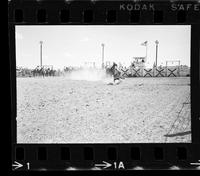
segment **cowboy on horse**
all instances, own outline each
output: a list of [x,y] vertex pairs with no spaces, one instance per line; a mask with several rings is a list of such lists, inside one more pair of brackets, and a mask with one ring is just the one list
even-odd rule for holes
[[119,84],[120,82],[121,77],[122,79],[121,72],[117,69],[117,65],[114,61],[113,64],[111,68],[106,68],[106,73],[109,75],[113,77],[114,81],[114,83]]

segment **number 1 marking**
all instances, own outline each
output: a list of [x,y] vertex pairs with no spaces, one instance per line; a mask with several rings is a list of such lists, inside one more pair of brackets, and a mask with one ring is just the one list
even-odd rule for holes
[[30,170],[30,163],[28,161],[27,165],[27,169]]

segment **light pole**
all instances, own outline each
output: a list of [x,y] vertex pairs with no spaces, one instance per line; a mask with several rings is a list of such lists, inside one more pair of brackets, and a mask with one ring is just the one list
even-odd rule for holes
[[104,50],[105,44],[102,43],[101,45],[102,47],[102,69],[104,69]]
[[158,50],[158,44],[159,44],[158,40],[155,41],[156,47],[156,63],[155,64],[157,69],[157,62]]
[[40,65],[42,68],[42,47],[43,41],[40,41]]

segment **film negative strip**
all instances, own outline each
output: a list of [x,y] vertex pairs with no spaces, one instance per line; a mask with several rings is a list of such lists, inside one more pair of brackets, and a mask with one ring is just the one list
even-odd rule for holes
[[111,170],[172,169],[200,169],[200,115],[199,110],[200,70],[200,1],[104,1],[32,0],[9,0],[8,5],[9,49],[11,97],[12,145],[12,162],[10,167],[12,172],[23,171],[27,172],[32,171]]

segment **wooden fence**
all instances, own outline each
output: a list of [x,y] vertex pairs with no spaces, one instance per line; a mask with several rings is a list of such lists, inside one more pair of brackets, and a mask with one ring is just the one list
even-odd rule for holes
[[190,76],[190,70],[189,68],[175,67],[164,67],[160,68],[136,68],[120,69],[121,75],[125,77],[171,77]]

